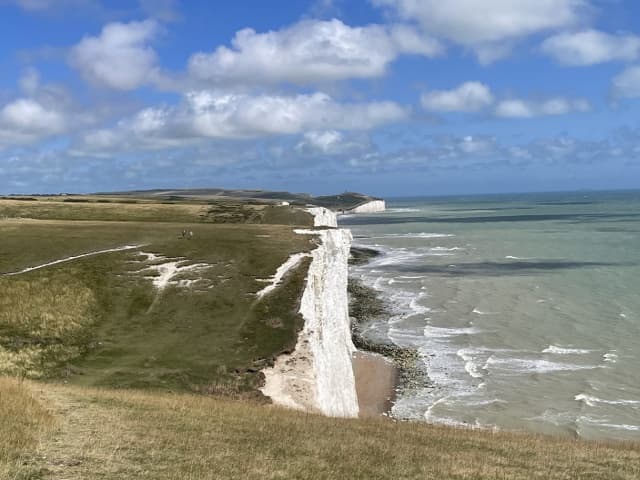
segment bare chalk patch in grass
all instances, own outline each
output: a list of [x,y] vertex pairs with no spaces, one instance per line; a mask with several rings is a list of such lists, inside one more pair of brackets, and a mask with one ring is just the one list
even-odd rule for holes
[[289,258],[277,269],[275,274],[269,279],[258,279],[259,282],[270,282],[268,285],[256,293],[257,298],[261,298],[275,289],[281,282],[286,273],[290,271],[294,267],[304,258],[311,255],[307,253],[297,253],[289,256]]

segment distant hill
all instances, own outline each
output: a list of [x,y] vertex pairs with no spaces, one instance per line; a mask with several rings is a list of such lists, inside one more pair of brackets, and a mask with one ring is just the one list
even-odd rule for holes
[[305,193],[292,193],[284,191],[277,191],[212,188],[199,188],[197,189],[160,189],[114,192],[100,192],[95,195],[122,196],[149,197],[168,199],[189,199],[212,200],[223,198],[229,198],[258,201],[268,203],[286,201],[294,205],[305,205],[310,204],[320,206],[334,210],[348,210],[368,202],[380,199],[365,194],[354,192],[345,192],[341,194],[315,197]]

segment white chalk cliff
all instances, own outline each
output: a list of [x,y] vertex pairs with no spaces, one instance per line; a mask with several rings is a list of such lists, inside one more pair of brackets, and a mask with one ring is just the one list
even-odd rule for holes
[[373,200],[368,202],[367,202],[356,207],[352,209],[348,210],[348,213],[371,213],[384,212],[386,209],[386,204],[385,200]]
[[[340,417],[358,417],[359,409],[351,358],[355,348],[352,342],[347,297],[348,260],[352,236],[349,230],[341,229],[301,230],[297,233],[319,235],[319,246],[310,253],[312,260],[308,272],[306,286],[301,299],[300,312],[304,319],[304,324],[293,353],[279,356],[273,367],[263,370],[266,382],[261,391],[272,399],[274,403],[292,408]],[[325,208],[309,209],[315,216],[315,226],[336,226],[336,215]]]
[[336,214],[332,211],[326,208],[322,207],[313,207],[305,210],[309,213],[313,215],[314,219],[314,227],[319,227],[323,226],[330,227],[337,227],[337,218]]

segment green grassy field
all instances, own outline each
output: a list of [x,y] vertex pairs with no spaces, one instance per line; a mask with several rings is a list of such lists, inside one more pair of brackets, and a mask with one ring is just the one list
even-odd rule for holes
[[[92,255],[15,275],[0,275],[0,373],[32,378],[59,379],[85,385],[148,388],[243,395],[255,393],[257,371],[279,353],[293,347],[301,321],[297,311],[307,266],[304,262],[272,294],[257,302],[255,294],[290,254],[312,248],[309,238],[295,234],[286,223],[307,220],[308,214],[292,211],[292,218],[285,218],[282,225],[230,223],[189,223],[178,220],[175,206],[151,203],[119,205],[118,215],[130,221],[96,220],[112,214],[114,205],[102,203],[79,204],[47,199],[20,202],[19,218],[0,219],[0,273],[12,273],[69,257],[126,246],[138,246],[129,250]],[[173,262],[181,267],[200,266],[180,272],[162,290],[152,284],[161,272],[152,267]],[[162,221],[140,221],[140,207]],[[184,229],[194,232],[192,240],[181,238]]]

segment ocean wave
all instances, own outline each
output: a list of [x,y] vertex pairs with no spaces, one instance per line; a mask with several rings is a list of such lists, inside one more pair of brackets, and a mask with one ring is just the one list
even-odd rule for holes
[[614,350],[607,353],[603,354],[603,360],[606,362],[613,363],[617,363],[618,356],[615,352],[615,350]]
[[464,362],[464,366],[465,370],[471,377],[476,378],[483,378],[486,372],[487,371],[482,372],[481,370],[484,370],[477,360],[478,351],[473,349],[458,349],[457,354]]
[[410,250],[406,248],[396,248],[383,252],[382,256],[374,259],[367,265],[370,267],[385,267],[410,263],[425,257],[429,253],[415,250]]
[[396,213],[415,212],[419,212],[422,210],[415,208],[387,208],[385,211],[388,213]]
[[640,405],[640,400],[626,400],[628,399],[609,400],[603,399],[583,393],[575,396],[574,398],[576,401],[580,401],[591,407],[595,407],[599,404],[614,405],[626,405],[631,406],[636,405]]
[[414,298],[410,301],[409,306],[412,312],[412,314],[423,315],[431,311],[429,307],[419,304],[420,299],[426,296],[426,292],[421,292],[418,296]]
[[480,310],[476,308],[475,307],[472,311],[472,313],[474,313],[478,315],[495,315],[498,313],[496,312],[485,312]]
[[508,256],[503,257],[506,259],[515,260],[532,260],[535,258],[529,257],[521,257],[508,255]]
[[478,333],[481,331],[474,327],[451,328],[443,327],[439,327],[428,325],[424,328],[424,337],[441,338],[447,338],[460,335],[470,335]]
[[534,421],[540,421],[554,425],[558,427],[562,427],[569,428],[573,433],[577,433],[575,429],[570,426],[576,422],[576,417],[573,413],[565,411],[556,411],[547,409],[537,416],[525,418],[525,420]]
[[600,368],[599,366],[589,365],[583,365],[554,362],[542,359],[501,358],[497,358],[492,355],[487,360],[483,368],[486,370],[497,369],[502,371],[502,373],[509,372],[513,374],[534,373],[548,373],[568,371],[587,370]]
[[549,353],[562,355],[583,354],[587,354],[593,352],[594,350],[563,347],[554,345],[550,345],[541,352],[543,353]]
[[618,430],[635,431],[640,431],[640,426],[636,425],[626,424],[618,424],[610,423],[610,419],[603,418],[599,419],[584,415],[586,416],[580,416],[577,420],[577,422],[582,423],[588,423],[594,425],[598,427],[604,427]]
[[413,233],[395,233],[385,234],[378,236],[374,236],[370,237],[371,239],[390,238],[441,238],[454,237],[454,234],[433,233],[421,232]]

